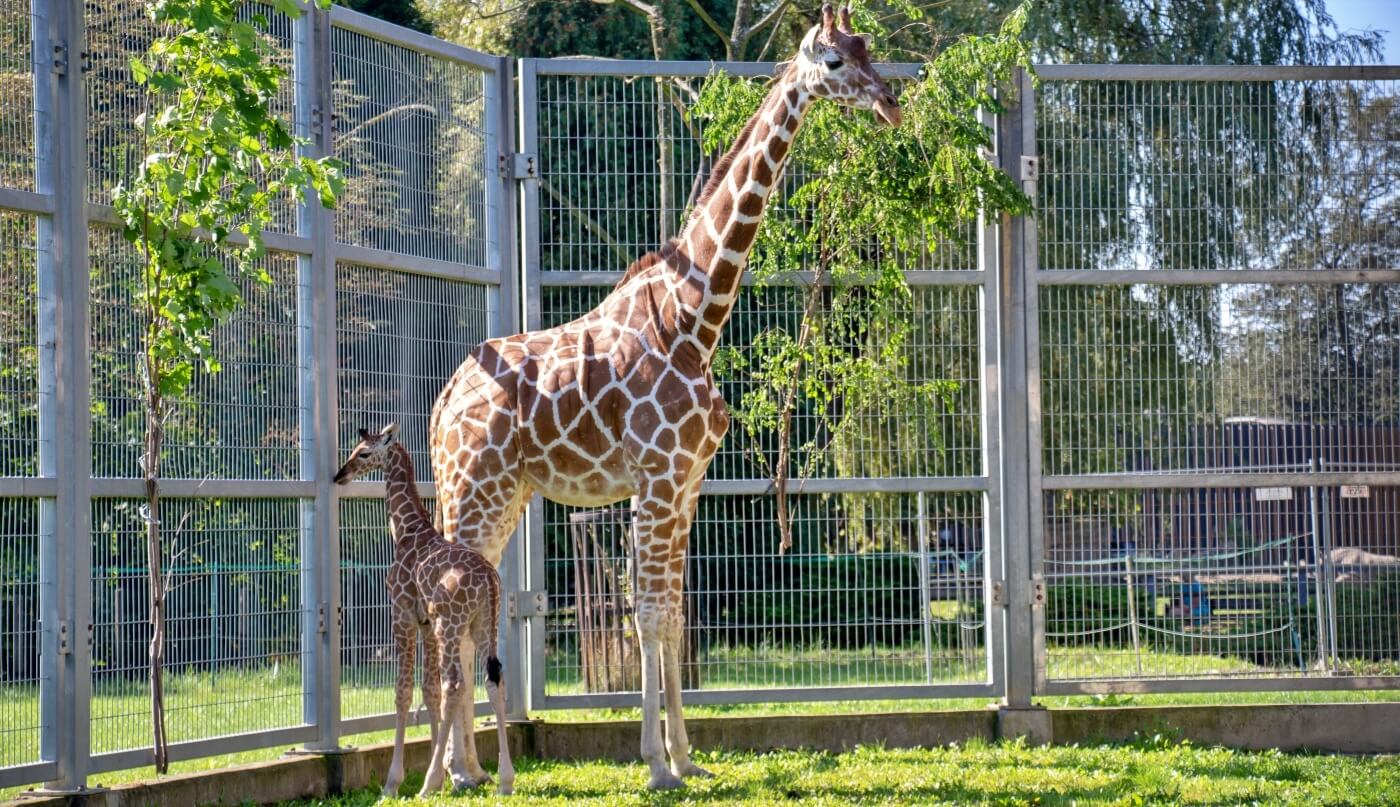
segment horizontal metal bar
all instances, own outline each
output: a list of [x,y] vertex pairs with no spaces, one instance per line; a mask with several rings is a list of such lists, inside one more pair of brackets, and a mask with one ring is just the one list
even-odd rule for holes
[[1309,284],[1392,283],[1400,282],[1400,269],[1332,270],[1145,270],[1043,270],[1037,273],[1036,282],[1040,285],[1216,285],[1239,284]]
[[[971,492],[984,491],[989,487],[986,477],[863,477],[859,478],[822,478],[803,480],[789,480],[787,490],[790,495],[813,495],[843,493],[906,493],[929,492]],[[743,479],[739,480],[706,480],[702,485],[701,493],[707,495],[765,495],[773,492],[773,482],[767,479]]]
[[[541,287],[591,287],[614,286],[624,275],[624,271],[583,271],[552,270],[538,272]],[[983,272],[979,270],[917,270],[904,272],[906,281],[911,287],[934,286],[978,285],[983,284]],[[769,286],[806,286],[812,283],[815,273],[807,271],[782,274],[762,281]],[[746,272],[741,279],[741,285],[749,288],[760,284],[757,278],[751,273]]]
[[[170,761],[175,762],[310,741],[318,736],[316,726],[299,726],[170,744],[168,748]],[[146,766],[154,764],[152,750],[147,748],[93,755],[88,769],[90,773],[102,773]]]
[[[315,496],[316,482],[297,480],[225,480],[167,479],[159,482],[160,496],[167,498],[239,498],[274,499],[310,498]],[[93,498],[145,497],[145,484],[143,479],[104,479],[92,479],[91,490]]]
[[448,60],[469,64],[488,72],[495,72],[502,58],[482,53],[354,11],[340,5],[332,5],[330,15],[333,26],[359,33],[384,42]]
[[[382,714],[342,719],[339,724],[341,736],[380,731],[396,728],[396,716],[391,713]],[[408,718],[408,725],[413,726],[426,724],[426,709],[412,709]],[[493,714],[489,701],[475,701],[474,706],[474,716],[487,716]]]
[[1400,66],[1392,65],[1313,66],[1255,65],[1169,65],[1123,64],[1117,65],[1082,64],[1078,65],[1034,65],[1034,72],[1041,81],[1072,80],[1196,81],[1340,80],[1379,80],[1400,79]]
[[[856,686],[773,689],[684,690],[683,701],[686,705],[713,705],[811,702],[995,697],[997,693],[989,682],[968,684]],[[541,709],[640,707],[640,692],[623,693],[560,695],[546,695]]]
[[21,787],[27,785],[32,785],[55,780],[58,776],[56,762],[39,762],[9,767],[0,768],[0,788]]
[[57,495],[58,485],[58,480],[54,478],[32,477],[0,477],[0,498],[50,498]]
[[[309,255],[313,249],[311,239],[296,235],[269,231],[263,233],[264,245],[269,251],[302,255]],[[89,203],[87,207],[89,223],[117,227],[123,226],[123,221],[113,207],[107,205]],[[246,237],[235,231],[229,235],[228,242],[235,245],[243,245],[247,243]],[[208,234],[201,231],[197,231],[202,234]]]
[[1359,484],[1379,486],[1400,486],[1400,471],[1354,471],[1276,473],[1260,472],[1232,473],[1195,473],[1183,471],[1178,473],[1124,473],[1071,476],[1048,475],[1043,478],[1043,489],[1052,490],[1233,488],[1286,487],[1320,487]]
[[1349,676],[1242,678],[1214,677],[1210,678],[1110,680],[1089,681],[1047,680],[1040,695],[1148,694],[1304,691],[1346,691],[1400,688],[1400,676]]
[[[619,60],[613,58],[575,58],[533,59],[536,72],[541,75],[582,76],[608,76],[627,77],[650,76],[703,77],[715,72],[722,72],[745,77],[767,77],[773,75],[778,63],[768,62]],[[914,63],[879,63],[874,66],[880,75],[889,78],[916,78],[924,65]]]
[[[341,485],[335,485],[331,488],[339,499],[382,499],[387,497],[387,487],[384,481],[354,481]],[[436,483],[419,481],[418,486],[420,498],[436,498]]]
[[53,214],[55,207],[55,202],[52,195],[0,187],[0,208],[38,214]]
[[465,282],[487,285],[501,285],[501,274],[499,270],[404,254],[383,250],[337,243],[332,248],[333,258],[339,263],[346,263]]

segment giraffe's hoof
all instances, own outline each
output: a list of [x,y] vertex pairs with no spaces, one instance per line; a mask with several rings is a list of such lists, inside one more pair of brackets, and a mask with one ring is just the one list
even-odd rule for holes
[[497,788],[498,795],[511,795],[513,792],[513,783],[503,782]]
[[653,773],[648,784],[648,788],[652,790],[669,790],[683,787],[684,783],[682,779],[669,771],[658,773]]
[[715,774],[691,762],[688,762],[683,765],[677,766],[674,772],[678,777],[689,778],[693,777],[700,778],[714,778]]

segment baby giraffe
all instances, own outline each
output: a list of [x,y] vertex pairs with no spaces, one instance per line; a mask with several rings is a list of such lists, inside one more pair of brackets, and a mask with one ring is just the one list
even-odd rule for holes
[[[487,783],[491,778],[479,765],[474,737],[470,678],[465,671],[473,669],[478,646],[484,651],[488,695],[497,718],[499,793],[511,794],[514,776],[505,730],[505,695],[496,645],[501,584],[495,568],[480,554],[462,544],[445,542],[419,498],[411,456],[398,439],[398,426],[392,422],[377,434],[361,429],[361,439],[334,479],[341,485],[380,467],[385,471],[391,534],[395,544],[395,559],[386,581],[394,604],[396,645],[401,666],[396,696],[397,720],[394,752],[383,792],[394,796],[403,778],[403,741],[412,692],[413,638],[417,626],[431,626],[432,637],[424,636],[424,687],[432,737],[432,757],[419,797],[425,797],[441,789],[448,738],[451,733],[451,760],[446,767],[455,789]],[[435,693],[428,692],[430,681],[441,678],[442,710],[439,723]]]

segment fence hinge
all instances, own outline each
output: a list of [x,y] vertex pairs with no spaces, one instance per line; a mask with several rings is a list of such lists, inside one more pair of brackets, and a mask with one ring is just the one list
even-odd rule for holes
[[1020,160],[1020,180],[1024,182],[1033,182],[1039,180],[1039,159],[1035,156],[1022,156]]
[[547,614],[548,606],[548,592],[543,590],[536,591],[526,591],[508,592],[508,615],[510,619],[519,619],[533,617],[542,617]]
[[502,178],[519,180],[538,179],[537,157],[532,153],[514,153],[510,154],[500,153],[498,157],[498,173]]
[[68,61],[68,47],[65,41],[58,41],[53,44],[53,52],[52,71],[55,75],[62,76],[67,75]]
[[1007,605],[1005,586],[1005,580],[994,580],[990,582],[990,600],[993,605],[1004,607]]
[[71,652],[70,636],[71,630],[71,620],[60,620],[57,627],[57,639],[58,653],[65,656]]
[[1032,576],[1031,585],[1032,607],[1043,606],[1047,603],[1047,596],[1046,585],[1043,577],[1039,575]]

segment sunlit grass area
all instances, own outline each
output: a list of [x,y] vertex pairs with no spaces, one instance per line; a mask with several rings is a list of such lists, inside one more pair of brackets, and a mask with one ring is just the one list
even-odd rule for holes
[[[1158,736],[1134,745],[1033,748],[1014,743],[986,744],[978,742],[944,748],[899,750],[865,747],[848,752],[699,753],[697,760],[718,775],[710,780],[690,780],[687,789],[656,795],[645,790],[646,768],[641,764],[546,762],[520,759],[512,805],[810,804],[1105,805],[1392,805],[1400,787],[1400,765],[1394,757],[1355,758],[1198,748]],[[404,799],[402,803],[450,804],[503,803],[490,789],[461,795],[444,792],[426,801]],[[295,803],[301,805],[370,806],[380,797],[377,789],[369,788],[335,798]],[[411,793],[421,782],[422,772],[414,772],[400,792]]]

